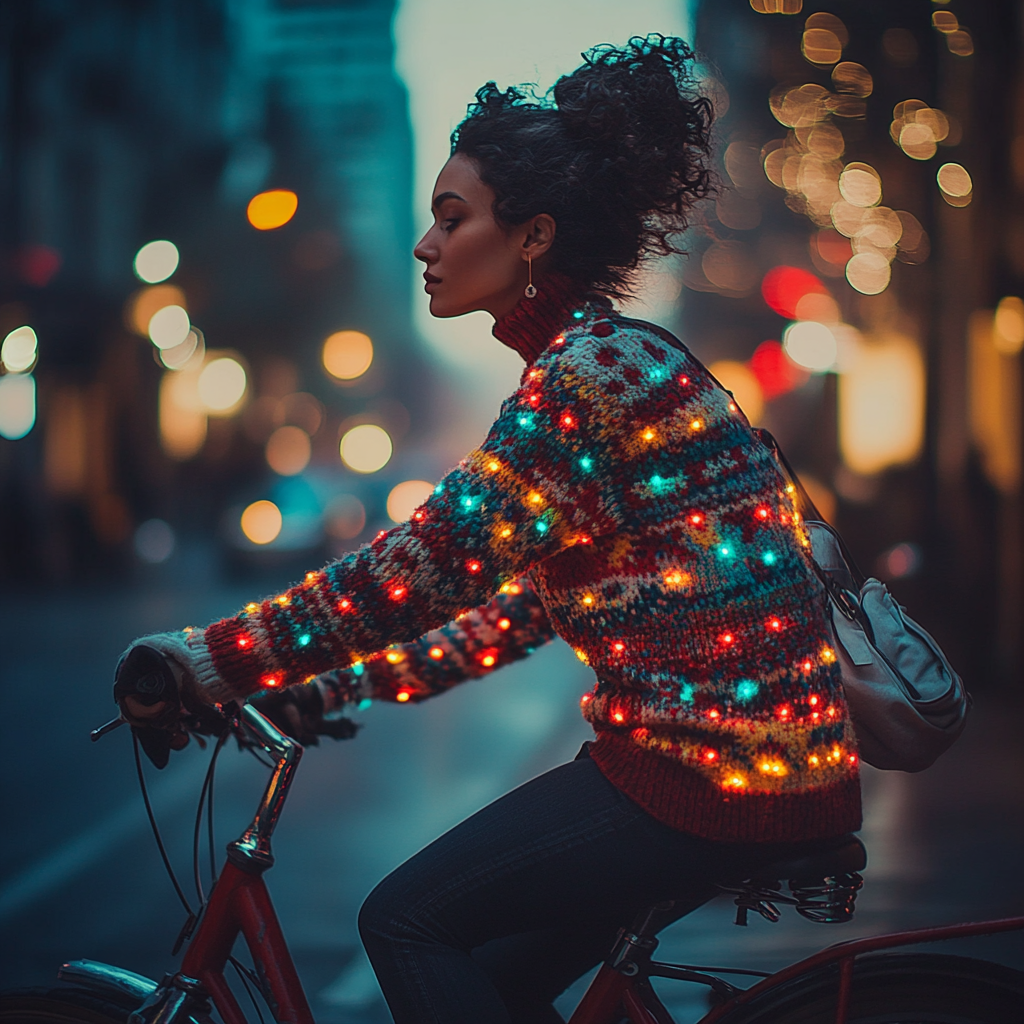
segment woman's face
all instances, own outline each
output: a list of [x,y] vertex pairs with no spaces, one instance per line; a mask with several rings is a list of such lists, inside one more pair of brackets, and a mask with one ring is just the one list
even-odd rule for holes
[[494,193],[480,178],[475,162],[461,154],[454,154],[442,168],[434,188],[432,204],[434,223],[414,249],[414,256],[426,264],[425,289],[430,296],[430,312],[434,317],[448,318],[479,310],[488,311],[497,318],[510,311],[522,296],[528,280],[527,253],[535,260],[549,248],[554,235],[554,220],[544,213],[510,229],[499,224],[493,214]]

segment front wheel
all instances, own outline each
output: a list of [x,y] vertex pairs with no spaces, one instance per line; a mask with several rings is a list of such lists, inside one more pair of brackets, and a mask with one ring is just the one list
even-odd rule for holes
[[0,1024],[124,1024],[134,1008],[128,1001],[116,1002],[98,993],[67,986],[60,986],[49,989],[39,988],[0,993]]
[[[1024,973],[997,964],[964,957],[935,954],[903,954],[885,953],[856,959],[847,1024],[1019,1024],[1024,1016]],[[799,976],[722,1016],[719,1024],[835,1024],[839,978],[839,966],[832,964],[806,975]]]

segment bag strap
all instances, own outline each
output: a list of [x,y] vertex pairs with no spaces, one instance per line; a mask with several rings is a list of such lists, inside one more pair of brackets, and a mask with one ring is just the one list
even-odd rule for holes
[[753,432],[771,453],[784,476],[795,488],[798,510],[805,521],[810,521],[823,524],[833,536],[858,588],[862,588],[867,578],[861,571],[838,531],[829,524],[817,508],[800,480],[798,475],[786,457],[774,436],[766,428],[753,428]]

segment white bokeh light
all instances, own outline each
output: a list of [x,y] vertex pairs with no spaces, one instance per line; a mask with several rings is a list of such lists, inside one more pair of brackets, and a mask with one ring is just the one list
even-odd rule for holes
[[134,262],[134,270],[137,277],[146,284],[154,284],[166,280],[176,271],[179,261],[178,249],[172,242],[165,240],[156,240],[143,245],[136,255]]
[[838,345],[834,334],[826,325],[813,321],[799,321],[786,328],[783,338],[783,346],[786,353],[796,364],[814,372],[820,373],[830,370],[835,366],[838,354]]
[[148,329],[149,336],[154,345],[159,349],[166,349],[173,348],[183,343],[188,336],[191,326],[188,314],[184,308],[179,305],[171,304],[157,310],[149,320]]
[[38,341],[35,331],[29,326],[20,326],[6,335],[0,348],[0,363],[8,373],[22,373],[31,369],[36,360],[38,348]]

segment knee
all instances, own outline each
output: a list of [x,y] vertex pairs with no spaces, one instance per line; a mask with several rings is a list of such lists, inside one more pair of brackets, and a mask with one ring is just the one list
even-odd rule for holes
[[401,926],[402,906],[408,902],[397,899],[390,876],[380,882],[365,899],[359,911],[357,923],[360,936],[365,945],[368,939],[390,937]]

